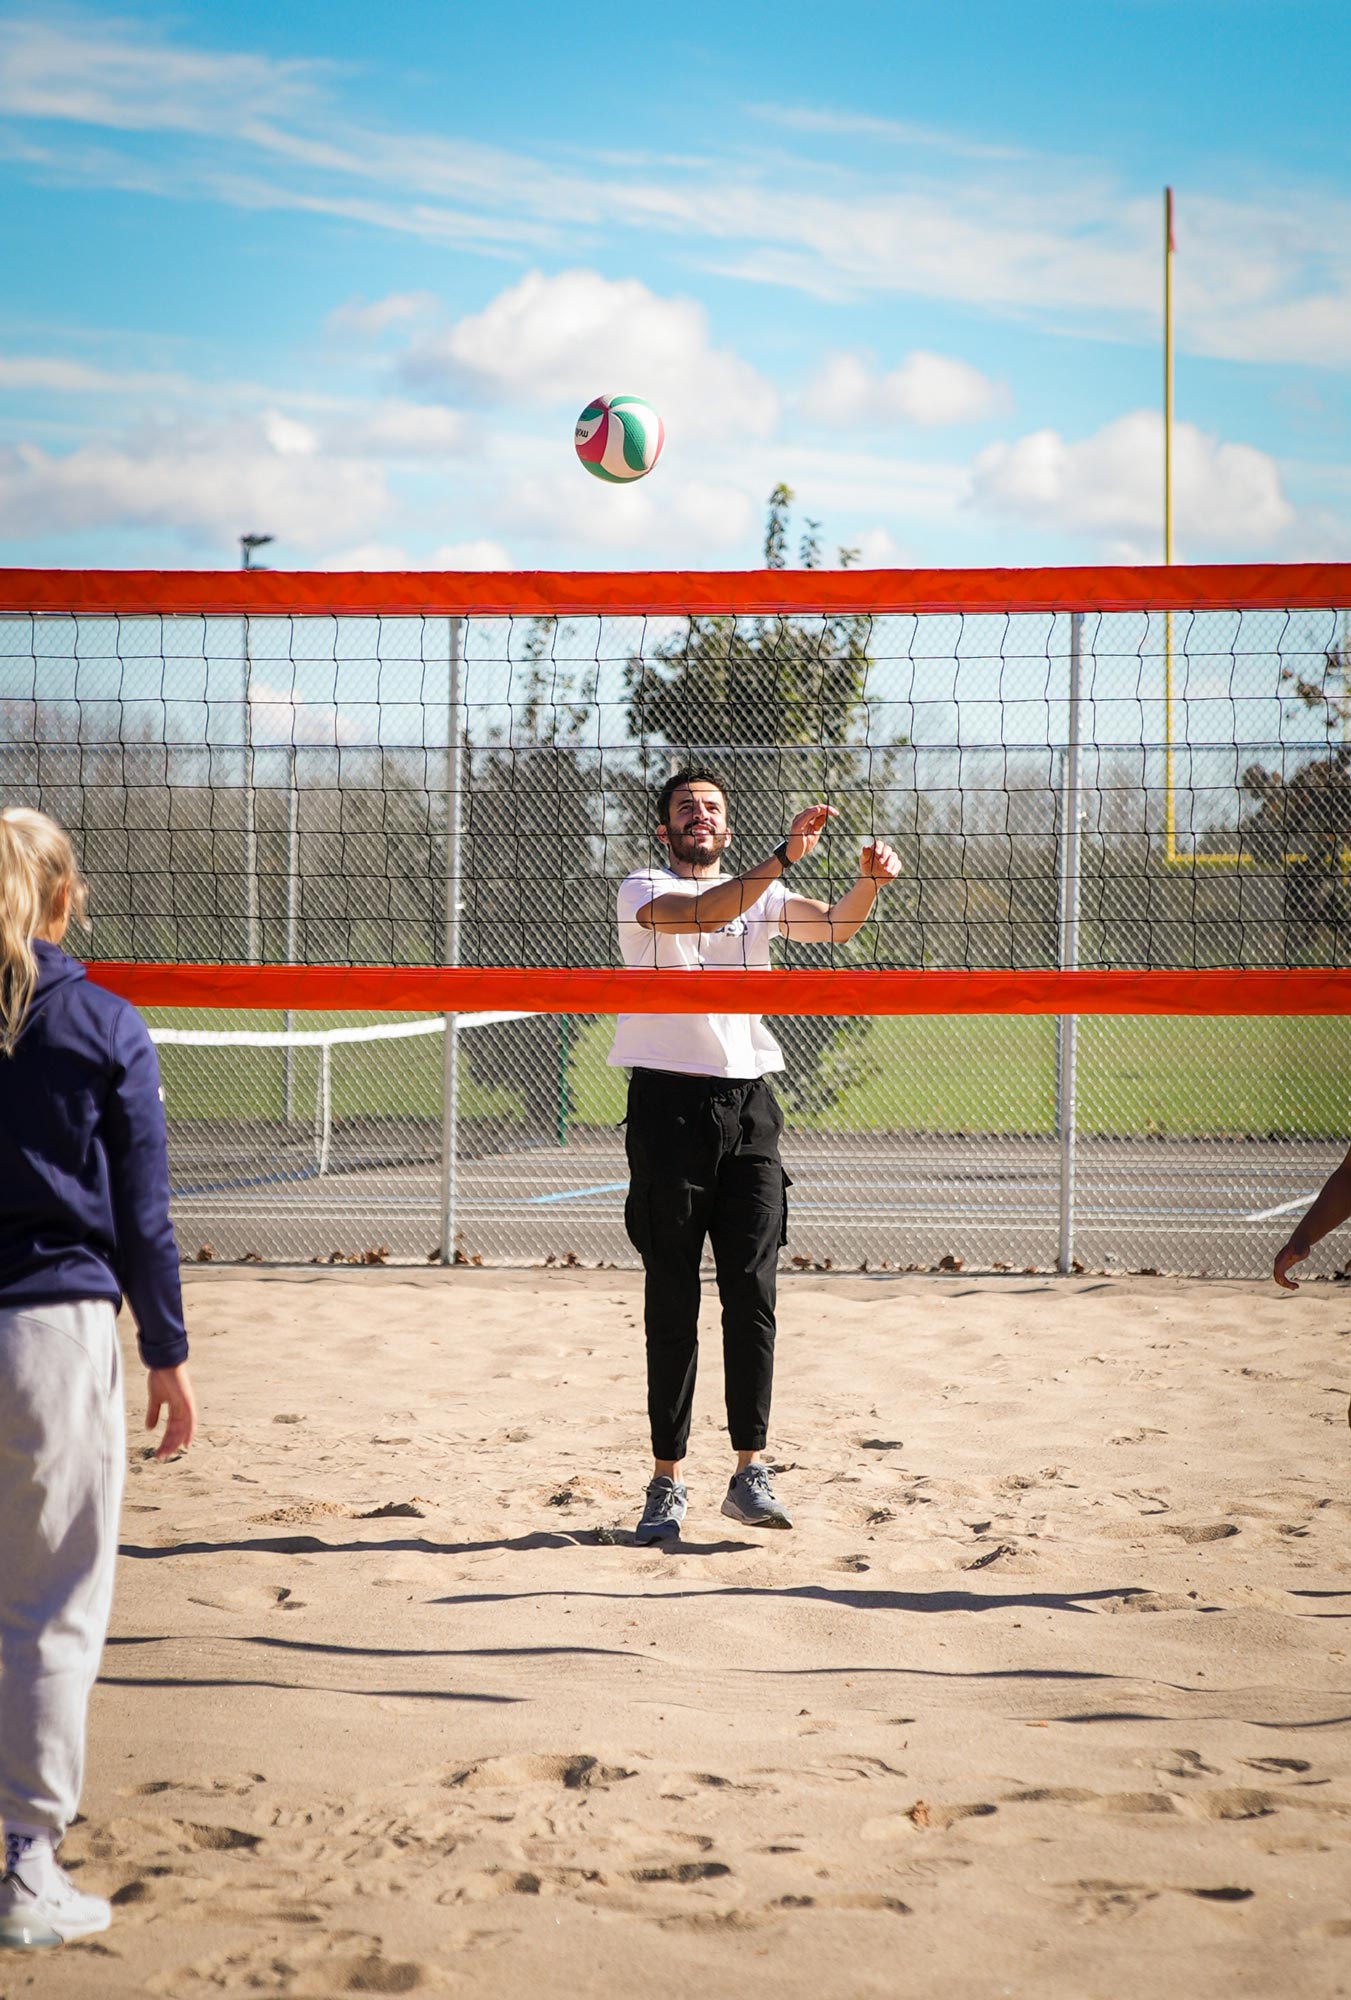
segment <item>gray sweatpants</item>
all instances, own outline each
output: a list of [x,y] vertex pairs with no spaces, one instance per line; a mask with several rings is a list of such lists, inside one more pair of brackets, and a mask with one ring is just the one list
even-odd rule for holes
[[58,1841],[75,1815],[83,1779],[88,1701],[97,1675],[110,1613],[125,1465],[125,1428],[119,1351],[112,1305],[102,1300],[0,1310],[0,1814],[6,1822],[48,1828]]

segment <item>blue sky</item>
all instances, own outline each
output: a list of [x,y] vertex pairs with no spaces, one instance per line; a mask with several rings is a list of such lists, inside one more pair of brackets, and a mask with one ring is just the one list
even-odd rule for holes
[[[615,7],[429,4],[146,7],[0,7],[0,245],[0,530],[7,564],[230,566],[243,530],[272,532],[282,566],[741,567],[758,562],[766,493],[785,479],[826,538],[880,564],[1156,560],[1161,550],[1161,189],[1177,188],[1177,556],[1193,560],[1351,557],[1351,144],[1339,105],[1351,50],[1351,9],[1290,0],[1097,0],[1092,4]],[[586,401],[606,389],[648,395],[668,423],[664,460],[633,489],[599,486],[574,461],[571,422]]]

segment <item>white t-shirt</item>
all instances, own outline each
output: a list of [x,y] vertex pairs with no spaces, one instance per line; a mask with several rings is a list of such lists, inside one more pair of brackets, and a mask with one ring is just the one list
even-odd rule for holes
[[[618,888],[618,938],[625,967],[696,970],[705,969],[770,969],[770,943],[782,934],[782,917],[790,894],[780,878],[772,881],[743,915],[715,932],[676,934],[646,928],[637,921],[637,913],[657,896],[673,894],[697,895],[710,881],[687,879],[658,866],[632,872]],[[612,1066],[645,1068],[747,1080],[784,1068],[782,1052],[757,1015],[708,1013],[666,1015],[620,1014],[608,1062]]]

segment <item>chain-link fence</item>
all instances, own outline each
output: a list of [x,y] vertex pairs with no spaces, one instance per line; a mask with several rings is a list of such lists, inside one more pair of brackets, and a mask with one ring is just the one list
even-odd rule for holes
[[[1340,610],[679,618],[9,617],[0,622],[0,791],[70,825],[92,883],[91,957],[243,962],[596,966],[615,963],[614,894],[624,873],[653,861],[653,797],[668,772],[690,758],[727,774],[739,857],[767,852],[801,803],[827,797],[841,816],[793,890],[831,901],[853,876],[859,842],[875,833],[893,843],[903,869],[849,947],[784,947],[786,963],[893,967],[1345,965],[1351,955],[1351,650]],[[1340,1020],[1091,1018],[882,1016],[868,1021],[791,1016],[773,1023],[785,1051],[792,1260],[853,1268],[1055,1265],[1257,1273],[1346,1140],[1351,1059]],[[170,1117],[177,1220],[185,1256],[424,1261],[450,1248],[472,1261],[634,1262],[623,1232],[623,1076],[606,1065],[611,1025],[597,1018],[527,1015],[442,1020],[210,1012],[156,1016]]]

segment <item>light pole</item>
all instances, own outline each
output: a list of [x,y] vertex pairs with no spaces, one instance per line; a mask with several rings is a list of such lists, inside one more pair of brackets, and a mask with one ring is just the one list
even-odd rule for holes
[[[250,617],[246,610],[243,622],[244,823],[244,860],[246,927],[246,961],[257,964],[260,956],[260,917],[257,866],[257,842],[251,676]],[[240,536],[241,568],[246,571],[259,567],[253,560],[255,550],[272,543],[272,535],[247,533]]]

